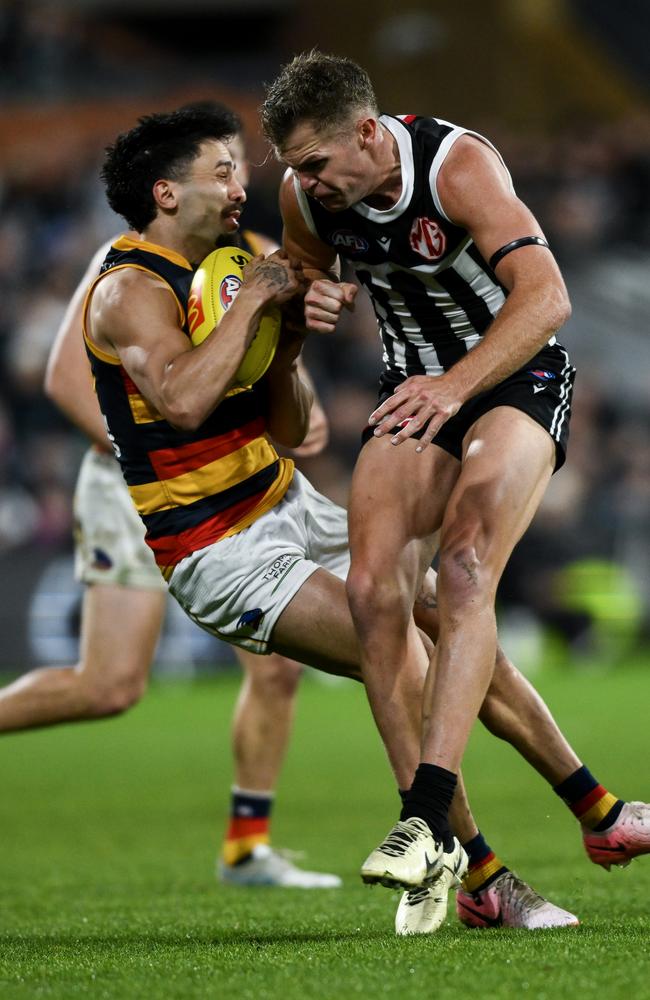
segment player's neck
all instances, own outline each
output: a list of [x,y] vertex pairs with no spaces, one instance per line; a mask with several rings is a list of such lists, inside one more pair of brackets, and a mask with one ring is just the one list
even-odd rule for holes
[[200,263],[215,247],[203,238],[181,232],[165,219],[156,219],[142,235],[142,238],[149,242],[178,254],[190,263],[193,267],[197,267]]
[[371,207],[380,210],[390,209],[398,201],[402,191],[402,181],[401,162],[397,143],[391,132],[382,125],[383,142],[378,149],[378,159],[377,182],[372,192],[362,200]]

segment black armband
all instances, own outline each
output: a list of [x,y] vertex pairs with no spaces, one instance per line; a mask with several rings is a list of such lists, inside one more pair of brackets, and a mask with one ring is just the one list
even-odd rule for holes
[[493,271],[501,259],[514,250],[527,245],[539,245],[548,248],[548,244],[545,239],[537,236],[528,236],[511,241],[506,244],[495,252],[490,259],[489,266]]

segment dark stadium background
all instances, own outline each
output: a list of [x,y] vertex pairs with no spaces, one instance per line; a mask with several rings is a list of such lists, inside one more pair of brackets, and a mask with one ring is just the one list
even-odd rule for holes
[[[554,480],[534,524],[514,556],[500,591],[501,621],[506,645],[531,669],[550,656],[578,664],[594,658],[613,665],[645,650],[650,632],[650,105],[650,6],[640,0],[612,4],[604,0],[455,0],[358,3],[331,0],[317,12],[314,4],[277,0],[224,3],[213,0],[61,0],[0,2],[0,566],[0,671],[16,673],[38,662],[73,661],[79,593],[71,577],[71,495],[84,442],[41,393],[46,356],[68,298],[97,245],[122,227],[105,205],[97,174],[103,146],[141,114],[207,96],[233,103],[245,120],[254,172],[248,222],[277,236],[276,193],[280,172],[257,133],[256,112],[262,85],[292,53],[313,45],[353,57],[371,71],[383,109],[395,113],[431,113],[481,131],[497,144],[511,168],[518,191],[537,214],[564,269],[575,311],[562,336],[579,368],[568,464]],[[378,342],[368,313],[362,309],[334,339],[313,338],[306,353],[331,420],[331,443],[325,455],[304,465],[317,487],[344,503],[361,426],[372,407],[379,364]],[[172,613],[158,658],[160,670],[203,668],[230,655]]]

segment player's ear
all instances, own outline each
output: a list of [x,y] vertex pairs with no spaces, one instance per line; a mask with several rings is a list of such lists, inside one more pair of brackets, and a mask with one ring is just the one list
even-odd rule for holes
[[153,186],[152,192],[156,205],[162,209],[168,211],[174,209],[178,203],[176,187],[172,181],[165,179],[158,179]]
[[377,134],[378,123],[375,118],[369,117],[363,119],[358,122],[358,135],[361,148],[365,148],[373,144]]

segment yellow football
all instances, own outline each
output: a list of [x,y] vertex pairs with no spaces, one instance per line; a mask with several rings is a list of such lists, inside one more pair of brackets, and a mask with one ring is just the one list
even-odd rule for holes
[[[192,342],[195,347],[206,338],[219,323],[232,304],[243,282],[243,268],[252,258],[249,253],[234,247],[224,247],[211,252],[203,261],[194,275],[188,300],[188,324]],[[264,313],[257,331],[239,367],[233,384],[238,387],[250,386],[263,376],[273,359],[280,335],[281,319],[280,309],[270,306]]]

